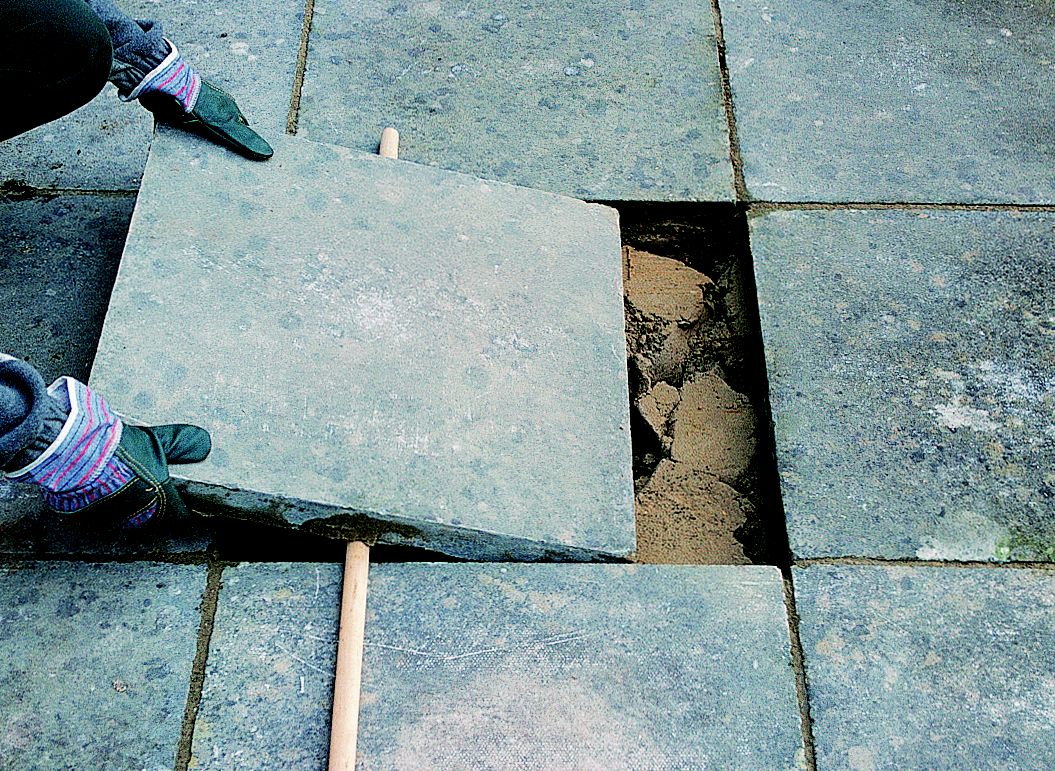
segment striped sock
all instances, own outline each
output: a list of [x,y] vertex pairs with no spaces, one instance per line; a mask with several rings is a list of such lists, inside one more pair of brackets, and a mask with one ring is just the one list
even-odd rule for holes
[[145,76],[142,82],[128,95],[127,100],[133,100],[146,93],[159,92],[173,97],[183,108],[186,113],[194,109],[201,87],[201,77],[179,53],[175,45],[171,41],[167,41],[171,49],[170,53],[161,63]]

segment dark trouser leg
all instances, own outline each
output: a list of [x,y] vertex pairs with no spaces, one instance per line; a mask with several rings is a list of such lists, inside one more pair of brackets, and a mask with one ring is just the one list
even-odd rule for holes
[[65,115],[90,101],[105,85],[111,68],[112,48],[110,37],[104,25],[83,0],[0,0],[0,91],[6,103],[0,114],[0,142]]

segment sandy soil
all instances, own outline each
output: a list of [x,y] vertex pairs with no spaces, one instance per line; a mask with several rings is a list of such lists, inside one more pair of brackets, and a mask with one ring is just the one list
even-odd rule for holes
[[756,515],[755,487],[759,429],[758,413],[748,397],[732,389],[715,363],[714,352],[727,348],[737,335],[738,293],[721,288],[709,277],[673,259],[626,247],[624,252],[627,323],[635,446],[635,486],[637,494],[638,561],[657,563],[745,563],[750,561],[738,535]]

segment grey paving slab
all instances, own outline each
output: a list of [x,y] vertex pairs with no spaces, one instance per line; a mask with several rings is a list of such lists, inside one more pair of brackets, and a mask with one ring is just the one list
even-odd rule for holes
[[991,768],[1024,769],[1051,768],[1055,763],[1055,699],[1052,642],[1055,636],[1055,572],[1042,570],[875,567],[811,567],[794,571],[801,638],[805,656],[817,765],[821,768]]
[[[358,766],[362,768],[666,768],[716,766],[791,768],[801,759],[801,736],[779,572],[774,569],[568,565],[388,564],[371,566]],[[226,568],[194,742],[193,761],[205,768],[294,766],[324,768],[327,749],[341,568],[332,565],[258,564]]]
[[798,557],[834,556],[913,557],[942,560],[1055,560],[1055,243],[1053,214],[972,211],[812,211],[772,213],[752,220],[751,230],[781,480],[791,548]]
[[0,351],[26,359],[39,369],[48,382],[62,374],[85,380],[88,376],[120,258],[134,202],[134,198],[96,195],[63,195],[54,197],[19,200],[0,199]]
[[371,572],[358,759],[362,768],[795,768],[800,760],[801,737],[780,575],[775,568],[648,566],[408,564],[378,566]]
[[192,746],[191,767],[206,769],[257,768],[325,768],[327,762],[342,571],[340,565],[299,563],[254,563],[225,568]]
[[198,609],[205,583],[205,567],[146,563],[100,564],[54,562],[3,567],[0,588],[0,684],[4,695],[0,702],[0,755],[6,768],[172,768],[177,750],[199,623]]
[[107,318],[92,380],[120,408],[147,422],[196,421],[213,432],[215,450],[205,463],[179,470],[204,508],[316,529],[341,537],[366,537],[485,559],[587,558],[632,552],[634,528],[619,231],[613,209],[288,137],[277,142],[274,160],[251,165],[193,138],[163,132],[156,137]]
[[756,199],[782,201],[1054,202],[1055,129],[1049,117],[1055,94],[1055,10],[1048,4],[1019,0],[999,0],[985,4],[918,0],[840,3],[812,0],[776,4],[765,0],[722,0],[721,9],[739,139],[748,191]]
[[592,200],[732,200],[732,176],[711,9],[709,5],[676,0],[646,3],[582,3],[565,0],[527,3],[493,0],[477,4],[454,0],[406,2],[319,0],[315,6],[298,132],[312,139],[374,152],[382,128],[392,124],[402,131],[401,158]]
[[[250,122],[266,136],[285,131],[303,20],[303,2],[257,2],[253,0],[120,0],[118,5],[133,17],[161,20],[167,36],[203,75],[234,95]],[[154,121],[150,113],[135,104],[122,104],[114,87],[108,85],[94,101],[72,114],[0,144],[0,181],[16,180],[34,187],[117,190],[137,190],[146,159]]]

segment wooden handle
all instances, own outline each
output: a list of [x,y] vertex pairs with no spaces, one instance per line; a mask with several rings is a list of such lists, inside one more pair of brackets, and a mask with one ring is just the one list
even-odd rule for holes
[[355,764],[365,627],[367,589],[369,565],[369,546],[357,541],[347,544],[343,581],[329,756],[329,769],[342,771],[354,769]]
[[[347,544],[343,579],[332,714],[328,768],[332,771],[351,771],[355,767],[360,701],[369,565],[369,547],[364,543],[356,541]],[[398,158],[399,134],[395,128],[387,127],[382,133],[379,149],[380,156],[394,159]]]
[[382,132],[379,149],[379,155],[386,158],[398,159],[399,133],[394,127],[386,127]]

